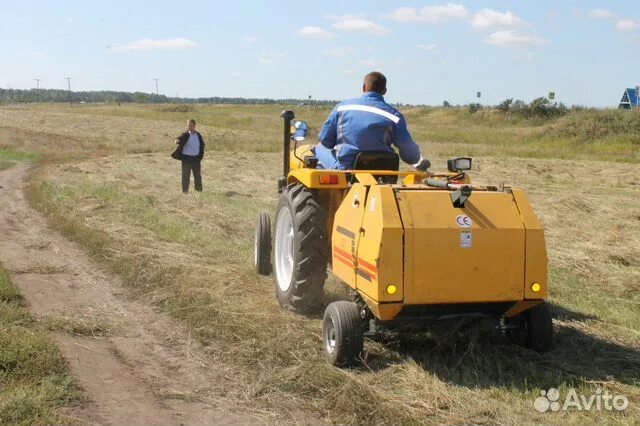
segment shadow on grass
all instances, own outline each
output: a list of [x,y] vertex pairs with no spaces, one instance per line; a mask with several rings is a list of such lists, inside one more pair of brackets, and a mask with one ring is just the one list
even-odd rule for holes
[[366,371],[379,371],[410,358],[425,370],[438,376],[441,380],[470,388],[481,388],[502,387],[523,389],[556,387],[563,383],[569,386],[577,386],[587,381],[608,381],[612,380],[631,385],[640,384],[640,350],[618,344],[596,335],[583,332],[578,322],[575,327],[571,322],[587,320],[591,317],[553,306],[553,310],[565,323],[554,322],[554,347],[549,353],[541,354],[516,346],[493,327],[496,323],[483,321],[444,321],[429,332],[408,332],[388,335],[379,340],[383,349],[375,346],[367,354]]

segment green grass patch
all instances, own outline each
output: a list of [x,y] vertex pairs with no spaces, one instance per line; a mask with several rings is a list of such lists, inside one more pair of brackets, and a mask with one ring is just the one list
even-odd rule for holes
[[18,162],[31,161],[38,158],[40,156],[34,153],[29,153],[19,152],[8,149],[4,149],[0,148],[0,170],[6,169]]
[[70,375],[58,348],[46,334],[37,328],[36,323],[23,306],[18,290],[10,281],[6,272],[0,265],[0,424],[13,425],[38,425],[71,424],[70,420],[60,413],[60,408],[79,402],[79,393]]

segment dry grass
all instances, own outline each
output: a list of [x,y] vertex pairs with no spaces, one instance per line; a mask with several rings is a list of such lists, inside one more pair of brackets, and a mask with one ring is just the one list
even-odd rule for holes
[[[477,157],[475,180],[496,183],[504,181],[527,189],[538,212],[546,226],[551,267],[551,294],[557,331],[557,347],[549,354],[539,355],[514,347],[484,324],[452,323],[426,334],[391,336],[377,342],[368,341],[366,366],[348,371],[330,368],[321,357],[320,317],[305,318],[280,310],[274,298],[272,280],[256,276],[252,269],[253,225],[258,210],[273,210],[276,200],[275,182],[280,168],[279,154],[267,152],[275,149],[281,126],[272,124],[263,127],[272,134],[258,135],[259,128],[243,130],[268,142],[246,141],[246,150],[238,150],[235,141],[224,141],[222,152],[209,152],[203,164],[205,193],[183,196],[179,190],[179,164],[169,158],[164,140],[146,141],[153,153],[131,154],[128,147],[109,157],[43,165],[34,178],[31,194],[38,206],[51,215],[56,225],[123,276],[132,293],[182,320],[204,345],[215,342],[209,354],[233,366],[244,387],[231,391],[234,396],[251,401],[264,410],[311,410],[336,423],[428,424],[634,423],[640,415],[640,315],[638,289],[640,249],[639,165],[597,161],[569,161],[553,159],[504,158],[501,146],[479,145],[485,154],[501,153],[501,157]],[[108,149],[115,152],[118,130],[164,128],[172,134],[180,130],[182,117],[145,107],[131,107],[125,114],[100,116],[102,106],[72,113],[47,111],[47,131],[56,143],[66,130],[58,127],[90,117],[110,123]],[[540,390],[553,386],[572,387],[590,395],[598,386],[629,397],[631,405],[623,415],[597,411],[538,414],[531,407]],[[245,115],[248,124],[262,123],[270,109],[259,107],[253,115],[248,108],[220,107],[229,127],[243,126],[236,119]],[[427,143],[435,164],[445,164],[443,155],[464,145]],[[89,141],[73,147],[72,153],[103,153],[104,145],[94,150]],[[41,151],[55,152],[48,136],[38,134]],[[35,149],[28,137],[13,143],[14,149]],[[271,408],[270,401],[284,395],[292,405]],[[340,287],[330,282],[330,297],[341,297]],[[443,114],[442,121],[455,123],[457,117]],[[207,137],[207,120],[199,120]],[[518,132],[526,133],[526,122]],[[280,124],[275,114],[269,119]]]
[[117,335],[124,330],[124,324],[116,322],[108,318],[101,312],[100,307],[89,307],[80,312],[76,310],[72,311],[61,311],[38,318],[39,322],[44,329],[51,331],[62,331],[74,335],[90,337],[101,337]]

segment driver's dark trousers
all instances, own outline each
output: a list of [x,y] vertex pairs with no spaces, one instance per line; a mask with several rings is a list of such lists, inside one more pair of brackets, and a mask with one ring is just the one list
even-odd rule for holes
[[196,191],[202,191],[201,163],[201,160],[197,157],[193,157],[182,155],[182,189],[183,193],[187,193],[189,189],[190,178],[192,172],[194,179],[194,186]]

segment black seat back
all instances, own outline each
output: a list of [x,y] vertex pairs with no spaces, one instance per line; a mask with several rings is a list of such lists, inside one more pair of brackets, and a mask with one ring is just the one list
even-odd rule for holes
[[360,152],[357,156],[355,162],[354,170],[374,170],[397,171],[399,170],[399,157],[397,153],[379,152]]
[[[373,170],[398,171],[400,163],[398,154],[386,152],[360,152],[357,156],[355,161],[354,170]],[[376,180],[381,183],[394,184],[397,182],[397,176],[373,175]]]

